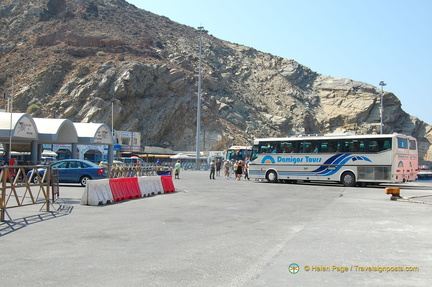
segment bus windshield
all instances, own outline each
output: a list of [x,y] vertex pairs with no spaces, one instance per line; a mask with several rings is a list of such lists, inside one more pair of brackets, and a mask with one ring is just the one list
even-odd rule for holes
[[225,160],[232,161],[241,160],[245,160],[246,158],[251,156],[251,152],[252,148],[251,146],[232,146],[226,151],[225,156]]

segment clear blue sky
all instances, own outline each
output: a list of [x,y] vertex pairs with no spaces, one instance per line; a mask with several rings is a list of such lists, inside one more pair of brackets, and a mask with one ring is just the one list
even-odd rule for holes
[[429,85],[432,81],[432,1],[428,0],[275,0],[262,1],[252,0],[220,0],[216,1],[180,0],[126,0],[131,4],[159,15],[167,17],[176,22],[193,27],[204,26],[212,35],[221,39],[251,47],[278,56],[295,60],[321,74],[339,78],[347,78],[378,86],[382,80],[388,84],[383,89],[392,92],[401,100],[403,109],[408,113],[432,125],[432,93]]

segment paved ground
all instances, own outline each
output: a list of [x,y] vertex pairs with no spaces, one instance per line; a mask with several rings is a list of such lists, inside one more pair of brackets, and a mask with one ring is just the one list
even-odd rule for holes
[[[400,186],[403,197],[423,196],[404,201],[390,201],[383,187],[353,188],[331,185],[272,184],[222,179],[209,180],[206,172],[185,171],[175,183],[180,192],[100,206],[85,206],[78,204],[84,189],[78,186],[64,185],[60,188],[61,196],[72,210],[69,214],[62,214],[38,212],[39,207],[9,210],[13,221],[0,224],[0,246],[2,261],[0,270],[2,286],[399,286],[429,286],[432,281],[432,253],[429,247],[431,241],[432,187],[429,183],[412,183]],[[289,273],[290,266],[293,262],[299,266],[297,275]]]

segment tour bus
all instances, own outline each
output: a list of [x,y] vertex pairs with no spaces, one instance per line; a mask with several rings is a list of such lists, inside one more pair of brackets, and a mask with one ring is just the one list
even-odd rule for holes
[[269,182],[277,182],[281,180],[290,182],[305,181],[326,181],[339,182],[346,186],[365,185],[369,183],[381,183],[413,181],[417,179],[418,169],[418,157],[417,142],[414,137],[398,134],[362,135],[345,134],[341,135],[328,134],[326,135],[303,136],[283,138],[264,138],[256,139],[254,143],[249,171],[250,176],[260,179],[265,179]]
[[252,146],[231,146],[230,148],[225,151],[225,160],[231,161],[242,160],[244,161],[246,157],[249,157],[250,159],[252,148]]

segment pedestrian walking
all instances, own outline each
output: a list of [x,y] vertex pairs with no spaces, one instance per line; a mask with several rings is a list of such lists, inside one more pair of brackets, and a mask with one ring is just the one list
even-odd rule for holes
[[180,179],[179,176],[181,167],[180,160],[177,160],[176,164],[175,165],[175,179]]

